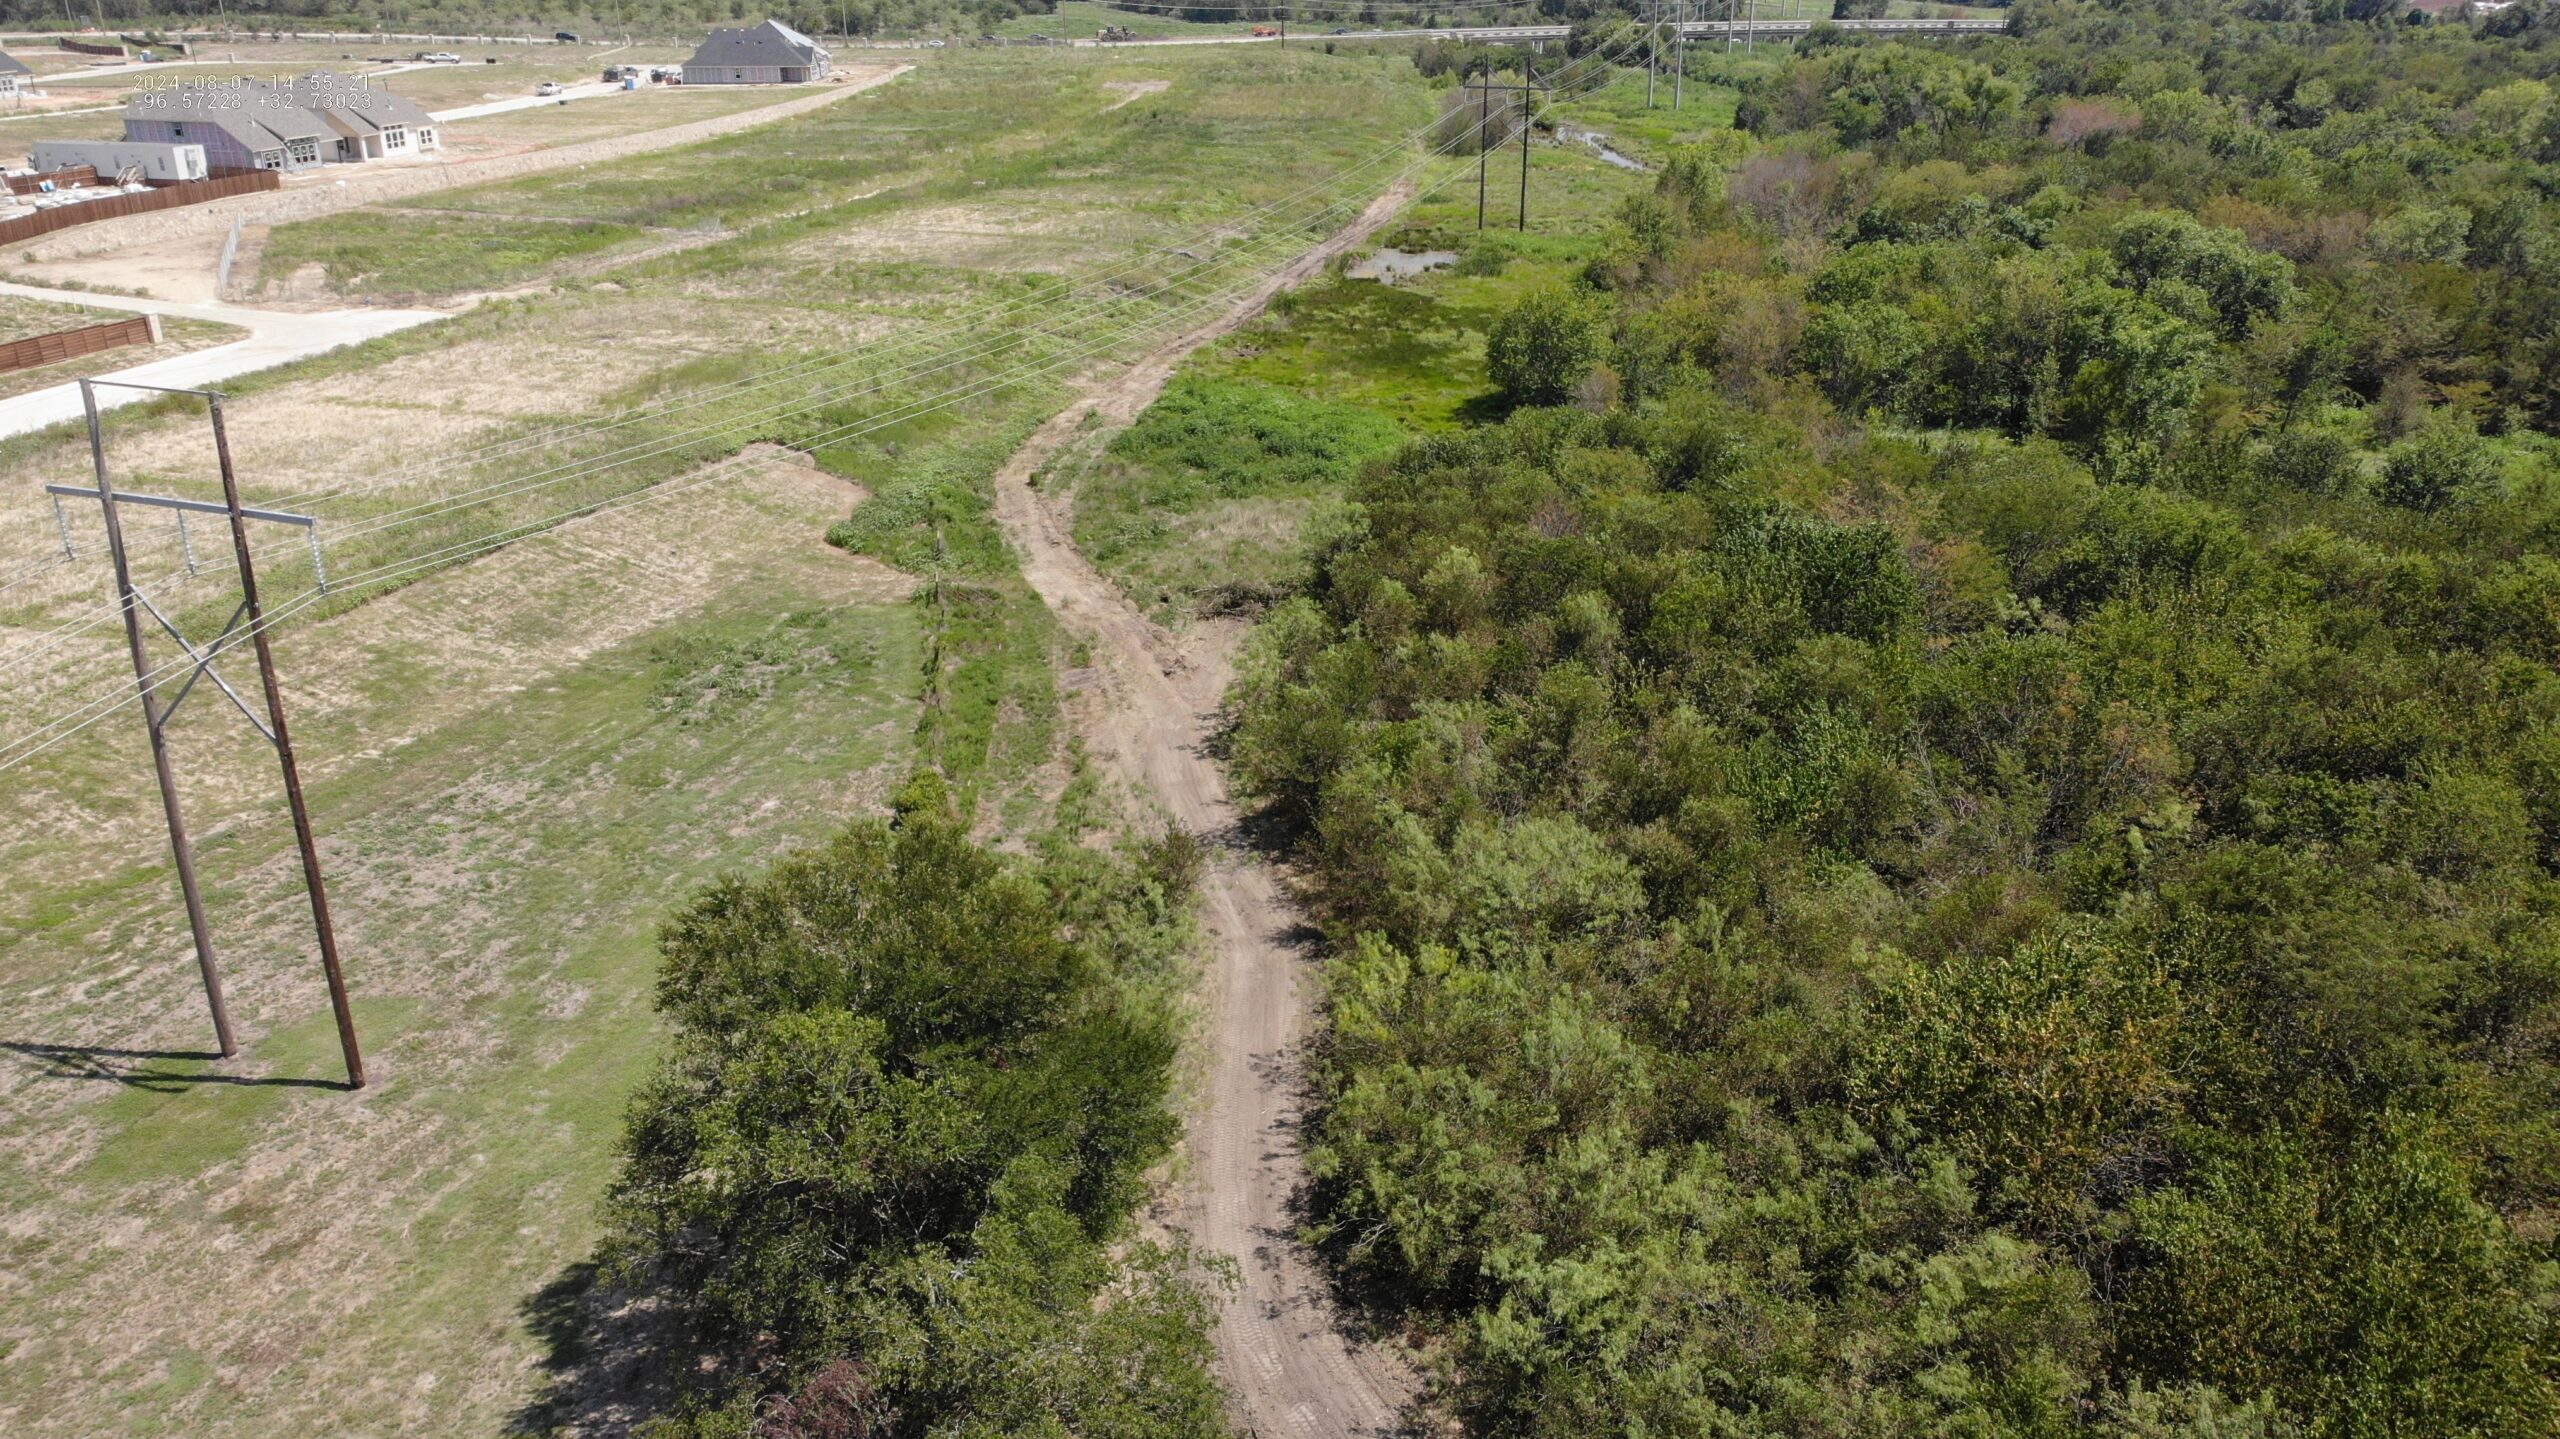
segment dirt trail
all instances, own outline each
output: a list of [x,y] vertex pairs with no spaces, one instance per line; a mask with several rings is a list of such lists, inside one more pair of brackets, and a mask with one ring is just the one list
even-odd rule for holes
[[1084,716],[1093,752],[1132,791],[1159,801],[1180,825],[1219,846],[1203,885],[1204,915],[1214,948],[1204,1029],[1211,1050],[1201,1105],[1187,1127],[1193,1169],[1178,1219],[1202,1250],[1236,1260],[1243,1283],[1224,1305],[1216,1341],[1220,1366],[1245,1432],[1258,1436],[1356,1436],[1393,1434],[1415,1384],[1403,1362],[1346,1336],[1320,1268],[1293,1240],[1293,1201],[1303,1179],[1295,1060],[1309,1012],[1303,958],[1289,936],[1302,925],[1272,868],[1234,841],[1238,816],[1209,745],[1237,630],[1228,626],[1187,644],[1153,625],[1074,548],[1068,505],[1038,493],[1031,477],[1071,443],[1124,427],[1153,402],[1185,355],[1253,316],[1277,293],[1373,235],[1413,194],[1402,184],[1369,206],[1362,215],[1213,321],[1160,349],[1128,371],[1092,384],[1080,399],[1040,428],[996,475],[996,512],[1022,556],[1023,575],[1064,623],[1093,641],[1099,705]]

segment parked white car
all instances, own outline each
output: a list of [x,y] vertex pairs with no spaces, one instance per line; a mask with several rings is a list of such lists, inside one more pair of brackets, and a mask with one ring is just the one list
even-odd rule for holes
[[563,87],[557,82],[547,80],[538,84],[535,92],[537,96],[548,97],[561,95]]

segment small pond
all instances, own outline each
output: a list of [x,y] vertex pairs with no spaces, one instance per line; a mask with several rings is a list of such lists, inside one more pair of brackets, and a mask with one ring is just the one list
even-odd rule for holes
[[1560,125],[1556,132],[1560,140],[1582,144],[1593,150],[1605,163],[1633,172],[1646,172],[1649,167],[1637,160],[1614,149],[1609,143],[1609,138],[1604,132],[1570,125]]
[[1407,251],[1394,248],[1383,248],[1354,265],[1347,273],[1350,278],[1376,280],[1392,285],[1436,269],[1454,265],[1460,257],[1457,252],[1441,250]]

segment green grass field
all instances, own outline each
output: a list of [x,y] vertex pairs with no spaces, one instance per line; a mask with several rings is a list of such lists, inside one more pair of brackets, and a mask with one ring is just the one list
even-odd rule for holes
[[[387,297],[430,296],[523,283],[564,260],[647,246],[650,233],[735,231],[788,215],[805,234],[914,202],[1065,212],[1102,227],[1082,240],[1094,245],[1211,217],[1354,158],[1358,125],[1327,127],[1310,137],[1257,106],[1284,79],[1308,113],[1419,120],[1409,67],[1399,60],[1207,51],[1146,53],[956,50],[899,81],[778,125],[576,173],[448,191],[404,203],[402,211],[469,212],[469,226],[399,223],[362,211],[277,228],[267,244],[260,274],[271,279],[317,263],[344,292]],[[1172,87],[1113,109],[1126,95],[1107,86],[1163,81]],[[627,228],[617,233],[564,227],[562,221]],[[987,107],[988,93],[1005,94],[1005,106]],[[1253,158],[1233,165],[1237,145]]]

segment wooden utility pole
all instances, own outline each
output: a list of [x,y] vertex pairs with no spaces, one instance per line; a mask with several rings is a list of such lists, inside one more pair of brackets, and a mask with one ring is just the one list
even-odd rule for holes
[[1478,93],[1473,105],[1478,117],[1475,128],[1475,140],[1479,153],[1479,199],[1477,227],[1480,233],[1485,228],[1486,210],[1487,137],[1484,133],[1490,122],[1488,107],[1489,98],[1483,86],[1478,86]]
[[[96,498],[100,502],[165,811],[207,994],[224,1056],[236,1054],[165,738],[167,726],[200,681],[208,680],[277,751],[286,790],[350,1089],[361,1089],[366,1082],[312,822],[287,722],[247,530],[248,520],[302,527],[310,540],[315,580],[323,594],[329,589],[313,516],[244,507],[241,501],[218,392],[81,379],[98,488],[91,492],[64,485],[45,486],[56,497]],[[118,511],[126,504],[176,511],[183,529],[187,513],[219,513],[228,519],[243,598],[221,633],[208,643],[193,643],[133,580]],[[183,498],[117,492],[109,475],[95,386],[107,385],[205,399],[225,498],[221,504]],[[186,654],[188,672],[164,706],[157,691],[174,677],[154,682],[141,630],[147,614]],[[244,628],[259,665],[265,703],[263,719],[217,668]],[[188,545],[189,572],[195,568],[192,546]]]
[[243,594],[243,609],[260,671],[272,740],[279,759],[301,858],[324,970],[350,1088],[362,1089],[366,1081],[312,824],[287,723],[270,640],[264,625],[256,574],[224,421],[221,395],[207,393],[209,415]]
[[1683,0],[1677,11],[1679,18],[1675,23],[1674,46],[1674,88],[1673,107],[1676,113],[1682,107],[1686,65],[1685,61],[1686,53],[1688,4]]
[[220,1053],[225,1059],[238,1053],[202,899],[164,727],[165,716],[150,677],[150,665],[142,629],[143,603],[132,581],[116,494],[106,461],[100,413],[91,381],[80,381],[106,538],[112,556],[118,597],[121,606],[173,857]]
[[1531,88],[1525,75],[1520,91],[1521,104],[1520,133],[1521,140],[1519,208],[1518,231],[1525,233],[1526,221],[1532,117],[1529,98]]
[[1533,118],[1530,95],[1533,90],[1545,88],[1524,77],[1519,85],[1497,85],[1488,80],[1478,87],[1479,203],[1478,230],[1485,229],[1487,156],[1493,145],[1487,143],[1483,132],[1490,128],[1490,95],[1497,90],[1507,96],[1515,92],[1520,96],[1520,178],[1518,228],[1525,232],[1527,204],[1531,130]]

